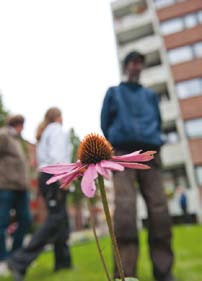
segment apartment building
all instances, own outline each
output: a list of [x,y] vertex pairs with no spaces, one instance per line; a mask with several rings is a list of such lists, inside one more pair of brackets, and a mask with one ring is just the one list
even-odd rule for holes
[[155,90],[160,98],[160,106],[163,123],[163,137],[165,141],[161,154],[163,163],[163,182],[167,192],[171,194],[175,194],[169,204],[172,215],[180,214],[177,197],[177,187],[186,187],[189,198],[189,209],[191,213],[196,214],[200,213],[200,192],[202,189],[202,0],[117,0],[111,4],[117,48],[117,53],[120,64],[120,75],[123,79],[123,74],[121,68],[121,63],[125,55],[129,52],[135,49],[143,53],[146,58],[145,68],[142,74],[141,79],[142,84]]

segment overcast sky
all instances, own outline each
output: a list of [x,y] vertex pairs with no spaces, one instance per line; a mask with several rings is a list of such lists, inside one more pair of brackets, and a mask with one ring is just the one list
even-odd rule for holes
[[6,107],[10,112],[23,114],[26,118],[24,137],[33,142],[36,128],[43,117],[46,109],[52,106],[58,106],[63,111],[64,121],[64,130],[73,126],[80,137],[90,132],[100,132],[100,111],[103,98],[107,87],[118,83],[119,76],[114,36],[113,31],[110,7],[110,0],[24,0],[0,0],[0,88],[3,95],[3,100]]

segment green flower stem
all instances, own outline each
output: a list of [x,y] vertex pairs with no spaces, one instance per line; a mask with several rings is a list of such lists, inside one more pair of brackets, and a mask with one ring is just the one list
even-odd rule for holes
[[98,237],[96,232],[96,228],[94,220],[92,213],[91,203],[89,199],[87,201],[88,207],[90,214],[90,218],[93,231],[97,247],[101,260],[106,276],[108,281],[111,281],[110,275],[107,268],[102,251],[100,246]]
[[125,279],[123,270],[121,262],[120,254],[119,253],[118,246],[113,227],[111,218],[108,204],[105,190],[103,177],[99,175],[98,179],[99,187],[101,195],[103,206],[107,222],[109,231],[111,238],[114,251],[115,258],[117,266],[119,273],[121,279],[120,280],[124,281]]

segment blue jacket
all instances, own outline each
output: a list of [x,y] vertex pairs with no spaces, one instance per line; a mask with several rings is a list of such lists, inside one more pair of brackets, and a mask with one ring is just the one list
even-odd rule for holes
[[187,207],[187,198],[185,193],[182,193],[179,200],[180,205],[182,209]]
[[157,149],[162,145],[161,134],[161,120],[158,102],[158,96],[151,90],[143,87],[139,84],[123,82],[118,85],[119,86],[109,88],[104,99],[101,115],[101,127],[105,136],[115,148],[129,150],[143,148]]

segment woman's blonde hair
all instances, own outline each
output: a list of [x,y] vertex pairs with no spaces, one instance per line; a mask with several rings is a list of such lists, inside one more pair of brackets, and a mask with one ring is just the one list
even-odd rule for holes
[[62,114],[60,109],[56,107],[52,107],[47,110],[45,114],[44,119],[39,125],[37,129],[36,136],[36,140],[39,141],[43,132],[47,126],[51,123],[55,122],[57,118],[61,116]]

